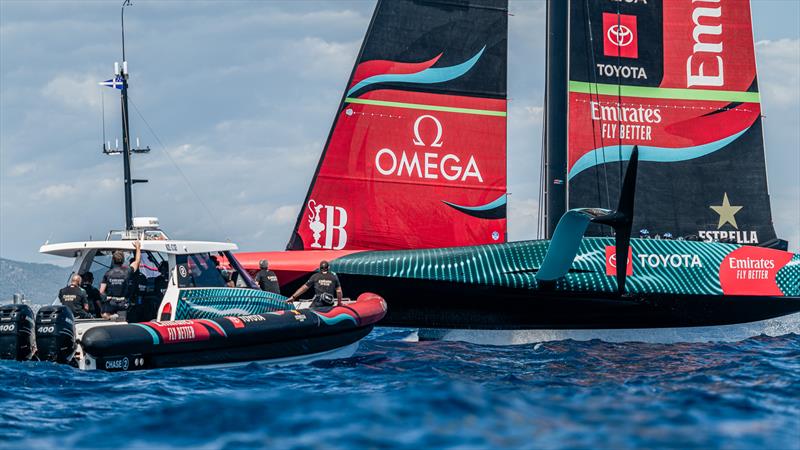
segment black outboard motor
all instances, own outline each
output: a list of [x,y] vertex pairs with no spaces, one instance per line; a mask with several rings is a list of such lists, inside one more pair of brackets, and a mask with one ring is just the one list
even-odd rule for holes
[[36,350],[36,345],[34,327],[35,322],[33,310],[28,306],[21,304],[12,304],[0,306],[0,359],[23,361],[28,360],[32,357]]
[[54,361],[60,363],[67,363],[71,361],[76,351],[74,317],[72,312],[67,306],[59,305],[41,307],[36,316],[36,334],[37,354],[40,361]]

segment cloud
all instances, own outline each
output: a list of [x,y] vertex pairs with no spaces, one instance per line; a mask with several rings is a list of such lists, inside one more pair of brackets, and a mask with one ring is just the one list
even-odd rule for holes
[[41,95],[49,99],[58,101],[63,105],[75,109],[94,109],[100,106],[101,94],[97,83],[101,81],[97,75],[85,74],[86,75],[65,74],[67,75],[59,75],[52,79],[42,88]]
[[780,108],[796,106],[800,101],[800,39],[780,39],[778,40],[764,40],[756,43],[756,52],[760,79],[759,88],[767,103]]
[[362,40],[347,42],[334,42],[316,37],[306,37],[300,41],[290,45],[291,52],[295,58],[302,58],[307,61],[300,70],[300,75],[305,78],[315,79],[333,77],[344,80],[346,79],[353,64]]
[[297,218],[299,211],[299,205],[284,205],[275,209],[268,217],[268,222],[278,225],[293,224]]
[[33,196],[33,200],[43,201],[48,202],[46,201],[61,200],[76,193],[77,191],[76,187],[70,184],[65,184],[55,184],[44,187],[37,191]]
[[14,177],[18,176],[25,175],[33,171],[37,167],[31,163],[23,163],[12,166],[9,174]]
[[509,196],[508,225],[509,240],[516,241],[516,240],[533,239],[537,239],[537,228],[539,208],[538,201],[531,198],[516,198],[513,195]]

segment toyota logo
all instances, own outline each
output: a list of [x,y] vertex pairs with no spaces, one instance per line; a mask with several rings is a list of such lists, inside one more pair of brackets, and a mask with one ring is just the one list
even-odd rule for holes
[[608,262],[610,267],[615,268],[617,267],[616,260],[616,254],[611,254],[609,257]]
[[633,42],[633,32],[627,27],[621,24],[617,24],[612,26],[608,28],[607,35],[608,39],[613,43],[619,47],[625,47],[629,45]]

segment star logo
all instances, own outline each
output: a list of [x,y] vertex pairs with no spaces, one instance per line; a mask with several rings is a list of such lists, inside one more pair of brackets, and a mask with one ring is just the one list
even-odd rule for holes
[[722,226],[728,223],[732,225],[734,228],[738,229],[738,226],[736,222],[735,215],[737,213],[742,209],[742,206],[731,206],[726,192],[724,194],[722,205],[716,206],[710,206],[710,208],[720,215],[718,225],[718,229],[722,228]]

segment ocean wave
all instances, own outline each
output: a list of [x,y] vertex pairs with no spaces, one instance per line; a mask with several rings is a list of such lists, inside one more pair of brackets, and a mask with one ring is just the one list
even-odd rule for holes
[[532,448],[624,448],[637,447],[796,448],[800,438],[800,412],[796,388],[800,383],[800,336],[758,337],[735,343],[654,344],[563,341],[513,346],[480,345],[461,342],[404,342],[410,330],[376,329],[352,358],[281,367],[254,364],[224,369],[170,369],[128,373],[79,372],[73,368],[46,363],[0,362],[1,448],[157,447],[162,448],[415,448],[452,447]]

